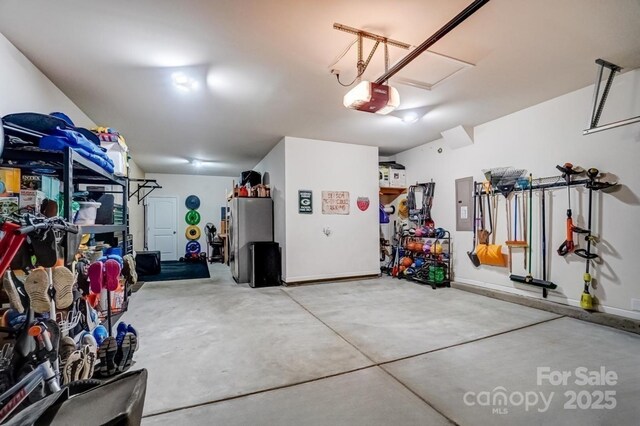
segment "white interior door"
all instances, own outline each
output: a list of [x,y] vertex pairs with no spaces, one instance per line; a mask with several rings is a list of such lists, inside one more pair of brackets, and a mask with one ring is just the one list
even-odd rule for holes
[[177,199],[173,197],[148,197],[147,214],[147,230],[149,250],[161,251],[161,261],[170,260],[177,260],[176,238],[176,232]]

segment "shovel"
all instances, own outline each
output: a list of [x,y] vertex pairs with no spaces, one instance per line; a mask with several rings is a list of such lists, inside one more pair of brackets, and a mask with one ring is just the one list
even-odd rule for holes
[[473,218],[473,247],[472,251],[467,251],[467,254],[472,263],[476,267],[480,267],[480,260],[475,252],[477,240],[477,219],[476,221],[477,207],[476,190],[477,186],[474,180],[474,195]]

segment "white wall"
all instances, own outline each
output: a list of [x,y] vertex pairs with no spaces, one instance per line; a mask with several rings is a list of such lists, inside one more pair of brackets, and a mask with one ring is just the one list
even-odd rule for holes
[[198,210],[201,216],[201,221],[198,225],[203,233],[199,240],[203,251],[206,251],[206,236],[204,232],[204,227],[207,222],[212,222],[220,230],[221,208],[226,205],[226,194],[231,191],[233,178],[213,176],[148,173],[144,176],[148,179],[156,179],[163,189],[157,189],[149,196],[169,196],[177,198],[178,206],[176,229],[177,229],[177,240],[176,245],[178,258],[184,255],[187,241],[184,232],[187,226],[185,216],[188,210],[185,205],[186,198],[190,195],[196,195],[200,198],[201,204]]
[[0,90],[0,116],[18,112],[37,112],[47,114],[51,112],[60,111],[66,113],[74,122],[77,126],[86,127],[92,127],[96,124],[85,114],[16,48],[1,34],[0,35]]
[[[475,144],[452,151],[440,140],[397,154],[396,160],[407,167],[407,182],[434,180],[437,184],[433,212],[437,225],[452,230],[454,241],[454,273],[457,281],[530,295],[540,295],[541,289],[512,283],[505,268],[485,267],[474,268],[465,253],[472,247],[472,232],[455,232],[455,179],[468,176],[483,180],[482,169],[504,166],[513,166],[527,169],[537,177],[559,175],[554,165],[568,162],[588,168],[595,167],[610,174],[608,179],[619,180],[622,185],[615,194],[596,193],[594,204],[594,233],[602,239],[595,249],[602,257],[602,263],[594,267],[595,291],[602,310],[640,319],[640,312],[631,311],[631,299],[640,299],[640,288],[637,284],[640,273],[640,263],[636,259],[640,237],[640,123],[587,136],[581,135],[590,115],[593,87],[590,86],[476,127],[474,131]],[[548,195],[547,204],[551,210],[549,227],[549,278],[559,286],[551,293],[550,300],[578,306],[583,284],[584,260],[574,255],[562,258],[554,252],[565,238],[566,189],[558,189]],[[601,124],[640,115],[640,69],[616,77]],[[587,192],[582,188],[572,190],[574,221],[580,226],[586,227]],[[540,277],[541,261],[537,219],[534,223],[534,276]],[[498,241],[506,240],[504,204],[501,202]],[[524,274],[521,253],[514,256],[514,274]],[[444,147],[442,154],[436,153],[439,147]],[[540,198],[534,194],[536,206]],[[540,217],[536,210],[534,218]]]
[[286,231],[285,178],[285,139],[283,138],[267,155],[264,159],[252,169],[263,174],[263,183],[269,185],[274,205],[274,241],[279,243],[281,250],[281,269],[283,278],[286,282],[286,265],[287,253],[285,241],[286,241]]
[[[293,282],[375,274],[379,274],[378,207],[378,148],[373,147],[297,138],[285,137],[286,177],[286,282]],[[348,191],[350,195],[350,215],[323,215],[321,191]],[[300,189],[313,191],[313,214],[298,214],[298,193]],[[368,197],[371,205],[364,213],[356,207],[357,197]],[[328,238],[323,232],[324,227],[332,229]]]

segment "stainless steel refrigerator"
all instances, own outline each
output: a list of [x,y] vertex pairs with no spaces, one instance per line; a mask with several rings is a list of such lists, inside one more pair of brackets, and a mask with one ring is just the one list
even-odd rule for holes
[[239,197],[232,199],[230,208],[229,233],[230,237],[229,244],[229,263],[233,278],[239,283],[246,283],[250,281],[251,265],[250,242],[273,242],[273,202],[271,198],[247,198]]

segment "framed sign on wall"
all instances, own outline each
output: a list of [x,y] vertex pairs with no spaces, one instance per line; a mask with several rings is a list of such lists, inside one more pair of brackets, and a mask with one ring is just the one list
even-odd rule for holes
[[312,195],[312,190],[298,190],[299,212],[301,214],[313,214]]
[[322,213],[326,214],[349,215],[350,211],[350,197],[348,191],[322,191]]

